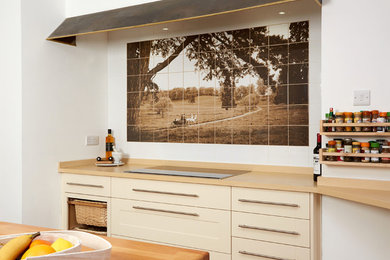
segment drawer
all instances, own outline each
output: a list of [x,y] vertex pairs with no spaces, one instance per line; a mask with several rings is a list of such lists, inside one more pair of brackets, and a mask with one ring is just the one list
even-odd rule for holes
[[73,193],[84,194],[99,196],[106,196],[106,197],[110,196],[110,177],[94,176],[86,175],[62,174],[62,183],[64,191],[65,192]]
[[215,251],[230,254],[231,247],[230,218],[230,212],[222,210],[208,209],[174,205],[119,199],[112,199],[111,203],[112,209],[111,221],[112,225],[111,232],[114,235],[125,236],[140,239],[205,250]]
[[267,242],[250,240],[249,239],[233,238],[232,241],[232,260],[253,260],[257,259],[262,260],[310,260],[310,250],[306,248],[297,247],[285,245],[276,244]]
[[298,218],[309,219],[310,201],[309,193],[269,190],[242,188],[232,188],[232,210],[245,212],[256,213],[271,215],[291,217]]
[[298,219],[265,215],[236,212],[232,212],[232,236],[279,243],[305,247],[310,247],[310,220]]
[[112,196],[118,198],[122,198],[146,201],[166,203],[171,204],[192,206],[230,210],[230,187],[182,183],[157,181],[117,178],[112,178]]

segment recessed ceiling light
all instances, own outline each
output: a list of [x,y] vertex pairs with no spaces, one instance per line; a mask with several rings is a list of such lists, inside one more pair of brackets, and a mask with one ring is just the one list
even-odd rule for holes
[[287,14],[283,11],[281,11],[277,14],[282,15]]
[[166,27],[165,26],[162,30],[165,31],[167,31],[170,30]]

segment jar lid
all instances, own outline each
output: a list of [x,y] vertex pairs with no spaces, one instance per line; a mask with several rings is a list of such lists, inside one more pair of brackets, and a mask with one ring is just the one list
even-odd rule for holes
[[371,112],[369,111],[363,111],[362,114],[365,115],[371,115]]
[[387,116],[390,116],[390,112],[387,112]]
[[344,112],[345,116],[349,116],[352,117],[352,114],[354,113],[350,112],[345,112],[345,114]]
[[379,148],[380,146],[380,144],[375,142],[373,142],[372,144],[371,142],[371,147],[374,148]]
[[361,112],[354,112],[355,117],[356,116],[359,116],[363,113]]
[[370,147],[370,143],[366,142],[364,142],[360,144],[362,145],[360,146],[365,147]]
[[336,112],[335,115],[338,116],[343,116],[344,114],[344,112]]
[[359,145],[360,147],[360,142],[353,142],[352,145]]
[[380,112],[379,116],[380,115],[382,117],[386,117],[388,113],[386,112]]
[[327,144],[332,145],[336,145],[336,141],[331,140],[327,142],[329,143]]
[[375,114],[379,114],[379,110],[372,110],[372,112],[370,113]]

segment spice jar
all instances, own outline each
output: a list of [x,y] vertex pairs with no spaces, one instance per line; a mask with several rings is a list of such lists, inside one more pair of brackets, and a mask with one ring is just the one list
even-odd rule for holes
[[[361,146],[360,142],[353,142],[352,145],[352,153],[360,153],[360,144]],[[355,162],[360,162],[361,160],[361,158],[359,157],[354,157],[353,160]]]
[[390,163],[390,150],[390,146],[383,146],[382,149],[382,153],[384,154],[386,154],[384,153],[389,154],[389,157],[383,157],[382,159],[382,163]]
[[[379,115],[379,116],[377,120],[378,123],[386,123],[387,121],[387,112],[381,112]],[[377,128],[377,132],[384,132],[386,131],[386,127],[382,126],[378,126]]]
[[[336,142],[337,141],[331,140],[329,141],[328,142],[328,151],[329,153],[333,153],[337,152],[336,147]],[[336,161],[337,159],[337,157],[335,156],[329,156],[329,161]]]
[[334,140],[336,143],[336,149],[343,148],[343,139],[334,139]]
[[[362,114],[362,122],[365,123],[371,123],[371,112],[369,111],[363,111]],[[372,132],[372,127],[364,126],[363,128],[362,126],[362,131],[365,132]]]
[[[344,123],[344,113],[342,112],[336,112],[335,116],[336,115],[335,123]],[[340,126],[337,126],[336,128],[336,132],[342,132],[344,131],[344,127]]]
[[[371,117],[371,121],[372,123],[376,123],[378,122],[379,112],[378,110],[375,110],[371,111],[372,116]],[[372,131],[375,132],[377,132],[377,127],[372,127]]]
[[388,144],[387,140],[383,139],[378,139],[374,142],[379,143],[380,147],[379,148],[379,152],[382,153],[382,148],[383,146],[387,146]]
[[[362,142],[364,143],[361,143],[361,148],[362,146],[361,150],[363,150],[360,152],[368,154],[370,153],[370,143],[366,142]],[[366,163],[370,162],[370,157],[363,157],[361,161],[362,162]]]
[[[350,138],[345,138],[344,141],[344,152],[347,153],[352,153],[352,139]],[[353,158],[351,157],[345,156],[344,159],[345,162],[351,162]]]
[[[387,112],[387,122],[390,123],[390,112]],[[387,132],[390,132],[390,126],[387,127]]]
[[[337,149],[337,153],[344,153],[344,148],[335,148]],[[344,156],[337,156],[337,161],[344,161]],[[337,147],[337,144],[336,145]]]
[[[372,142],[371,145],[371,154],[379,154],[379,150],[380,144],[375,142]],[[371,160],[372,163],[378,163],[380,162],[380,158],[378,157],[372,157]]]
[[[344,115],[344,123],[353,123],[353,115],[352,117],[353,113],[351,112],[345,112]],[[346,126],[344,130],[347,132],[351,132],[352,131],[352,127],[350,126]]]
[[[362,112],[354,112],[354,123],[362,123]],[[354,127],[354,131],[357,132],[361,132],[361,127]]]

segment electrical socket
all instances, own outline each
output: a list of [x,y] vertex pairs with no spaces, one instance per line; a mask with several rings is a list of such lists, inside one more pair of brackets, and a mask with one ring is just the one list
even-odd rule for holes
[[86,136],[85,143],[86,146],[97,145],[99,145],[99,136]]
[[354,91],[354,103],[353,101],[354,106],[369,106],[370,104],[370,90],[358,90]]

